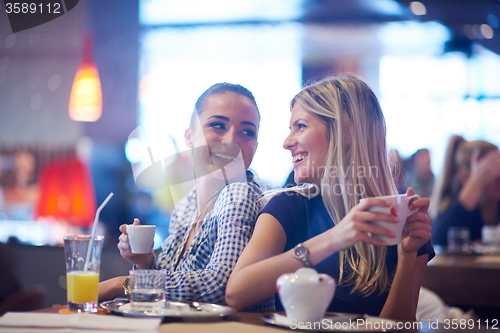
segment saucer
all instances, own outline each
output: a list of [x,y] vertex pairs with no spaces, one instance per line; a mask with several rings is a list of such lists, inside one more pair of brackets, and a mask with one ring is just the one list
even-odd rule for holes
[[96,313],[74,311],[67,308],[63,308],[58,311],[61,314],[70,314],[85,313],[96,314],[105,315],[109,314],[109,311],[105,309],[101,308],[98,308]]
[[118,298],[114,300],[104,302],[100,305],[105,309],[109,311],[114,315],[118,315],[128,317],[147,317],[174,318],[188,320],[208,319],[212,318],[214,319],[226,317],[236,312],[236,310],[230,307],[216,304],[204,303],[198,303],[195,309],[186,302],[174,301],[166,301],[165,306],[159,313],[153,313],[136,311],[132,310],[129,300],[127,299]]

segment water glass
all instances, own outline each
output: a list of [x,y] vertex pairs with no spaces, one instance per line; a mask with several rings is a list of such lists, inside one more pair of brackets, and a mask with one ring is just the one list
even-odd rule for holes
[[[67,288],[67,294],[68,310],[78,312],[98,312],[98,294],[99,272],[102,248],[104,239],[104,236],[95,236],[89,249],[89,244],[91,239],[91,235],[76,235],[74,236],[65,236],[64,239],[66,266]],[[87,267],[84,266],[88,257]],[[90,250],[90,254],[86,253]]]
[[166,270],[130,270],[130,302],[132,311],[136,312],[157,314],[162,312],[165,304],[165,292]]
[[469,228],[465,227],[450,227],[447,232],[448,250],[449,253],[466,253],[470,252],[470,232]]

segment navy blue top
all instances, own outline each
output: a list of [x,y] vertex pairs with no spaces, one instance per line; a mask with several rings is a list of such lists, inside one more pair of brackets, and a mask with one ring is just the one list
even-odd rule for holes
[[[276,218],[282,226],[286,234],[286,245],[283,252],[290,250],[300,243],[320,234],[333,227],[334,224],[327,211],[320,196],[309,199],[293,191],[287,191],[279,194],[272,198],[261,212],[269,214]],[[327,311],[365,314],[379,316],[389,293],[375,293],[369,296],[364,296],[357,294],[350,294],[352,286],[343,285],[337,286],[333,300]],[[339,254],[335,253],[314,267],[318,272],[330,275],[338,282],[340,274]],[[389,273],[393,271],[397,262],[397,245],[387,247],[386,265]],[[418,255],[429,254],[429,261],[435,254],[430,240],[418,251]],[[283,307],[276,293],[276,309],[282,311]]]
[[447,229],[453,226],[460,227],[465,227],[469,228],[470,232],[471,241],[473,241],[481,239],[481,233],[484,222],[481,215],[479,208],[477,208],[471,211],[465,209],[457,198],[453,201],[451,205],[435,219],[433,227],[433,243],[440,245],[447,246]]

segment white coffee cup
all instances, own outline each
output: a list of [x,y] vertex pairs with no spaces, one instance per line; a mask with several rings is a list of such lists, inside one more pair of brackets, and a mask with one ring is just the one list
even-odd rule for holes
[[481,252],[487,254],[496,254],[500,253],[500,225],[484,225],[482,228],[482,240],[483,244]]
[[500,227],[496,225],[484,225],[482,228],[482,240],[485,245],[495,245],[499,242],[500,236]]
[[390,214],[399,218],[398,223],[392,223],[381,221],[371,221],[370,223],[383,227],[392,231],[397,235],[393,238],[376,234],[373,235],[373,238],[385,241],[389,245],[396,245],[401,242],[404,228],[407,218],[419,209],[411,210],[409,207],[412,202],[421,197],[418,195],[408,196],[405,194],[399,194],[401,195],[396,195],[377,197],[386,201],[392,205],[389,207],[383,207],[377,206],[369,208],[369,211],[376,212],[380,212]]
[[133,253],[138,254],[142,254],[149,253],[154,243],[154,238],[156,229],[156,225],[127,225],[127,232],[129,239],[130,245]]
[[300,268],[295,273],[283,274],[277,280],[277,290],[287,316],[291,320],[295,320],[298,322],[320,322],[324,317],[326,311],[334,296],[336,285],[336,281],[330,276],[326,274],[320,274],[315,270],[311,268]]

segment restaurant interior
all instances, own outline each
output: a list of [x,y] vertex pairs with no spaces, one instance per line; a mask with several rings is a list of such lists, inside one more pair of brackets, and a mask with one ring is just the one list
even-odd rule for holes
[[[62,237],[69,234],[89,233],[93,226],[96,210],[111,192],[115,194],[100,213],[96,232],[105,236],[100,280],[127,274],[132,265],[121,257],[117,248],[119,226],[139,218],[141,223],[156,225],[155,250],[168,234],[169,218],[179,192],[164,182],[159,173],[172,160],[190,158],[183,134],[198,95],[215,82],[240,83],[254,92],[261,114],[260,144],[251,167],[263,189],[283,187],[292,169],[290,154],[281,147],[288,130],[290,100],[304,84],[334,74],[350,73],[362,76],[378,95],[386,119],[388,147],[404,161],[421,149],[428,151],[428,173],[437,178],[442,167],[448,138],[455,133],[469,140],[485,140],[500,146],[500,0],[196,0],[81,0],[57,19],[17,32],[12,32],[4,3],[0,3],[0,265],[21,287],[19,304],[0,305],[0,311],[27,311],[63,305],[66,301],[66,281]],[[500,257],[498,252],[488,255],[472,254],[430,261],[423,285],[437,293],[447,305],[487,318],[499,317],[500,309]],[[91,105],[79,106],[78,77],[89,67],[94,74],[96,96]],[[431,196],[432,185],[421,188],[421,196]],[[0,289],[8,289],[8,279],[2,272]],[[142,181],[146,175],[152,175],[153,181]]]

